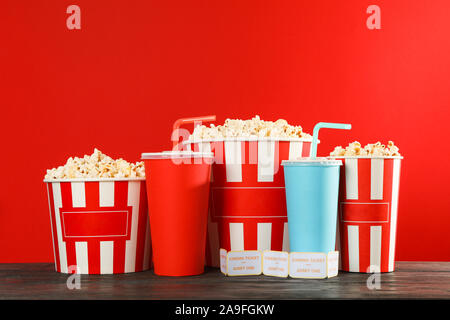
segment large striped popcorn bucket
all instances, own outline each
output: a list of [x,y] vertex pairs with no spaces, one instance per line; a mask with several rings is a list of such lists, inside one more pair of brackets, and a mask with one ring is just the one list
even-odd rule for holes
[[214,152],[215,160],[212,167],[210,203],[209,207],[208,234],[206,261],[209,266],[219,266],[219,249],[232,250],[268,250],[289,251],[289,244],[284,176],[281,164],[282,160],[289,160],[310,156],[311,139],[281,139],[265,138],[263,139],[233,139],[190,141],[186,143],[187,148],[195,151]]
[[401,156],[387,157],[356,157],[348,156],[335,158],[343,161],[344,165],[341,169],[339,207],[338,239],[340,240],[337,250],[341,251],[340,270],[352,272],[394,272],[395,245],[396,237],[398,204]]
[[45,180],[47,187],[56,271],[64,273],[97,274],[111,274],[143,271],[149,269],[151,260],[151,246],[145,178],[103,178],[101,179],[79,179]]

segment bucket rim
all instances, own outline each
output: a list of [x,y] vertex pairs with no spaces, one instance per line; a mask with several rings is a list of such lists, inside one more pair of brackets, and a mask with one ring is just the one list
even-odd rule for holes
[[[312,138],[286,138],[264,137],[228,137],[226,138],[204,139],[197,139],[191,140],[189,139],[182,142],[182,144],[204,143],[211,142],[215,142],[236,141],[248,141],[252,142],[267,141],[290,142],[312,142]],[[320,143],[320,141],[317,142]]]
[[402,159],[405,157],[401,156],[329,156],[326,158],[335,159]]
[[63,182],[103,182],[124,181],[144,181],[147,179],[144,177],[128,178],[124,177],[126,178],[73,178],[67,179],[63,178],[57,179],[44,179],[43,181],[44,183]]
[[210,152],[199,152],[191,151],[187,150],[189,151],[168,151],[149,153],[142,153],[141,156],[141,160],[158,159],[163,159],[184,158],[212,158],[214,157],[214,153]]

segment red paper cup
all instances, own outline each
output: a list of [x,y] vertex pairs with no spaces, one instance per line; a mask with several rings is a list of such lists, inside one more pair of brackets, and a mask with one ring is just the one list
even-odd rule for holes
[[337,236],[337,250],[341,251],[340,270],[352,272],[394,272],[395,247],[400,174],[401,157],[349,157],[335,157],[345,163],[341,169],[340,182],[339,211],[339,220]]
[[210,205],[209,209],[207,250],[206,255],[207,265],[219,267],[219,249],[234,250],[279,250],[289,251],[289,246],[284,177],[280,161],[310,156],[311,139],[226,139],[224,140],[188,142],[187,147],[195,151],[214,152],[215,158],[212,168]]
[[184,276],[201,274],[204,270],[205,260],[205,248],[211,164],[213,157],[212,153],[179,152],[147,153],[142,154],[146,169],[151,233],[153,249],[154,272],[158,275],[173,276]]
[[126,178],[108,179],[81,179],[45,180],[48,193],[56,272],[71,273],[76,271],[81,274],[106,274],[136,272],[149,269],[151,260],[151,247],[149,229],[145,179],[141,178]]

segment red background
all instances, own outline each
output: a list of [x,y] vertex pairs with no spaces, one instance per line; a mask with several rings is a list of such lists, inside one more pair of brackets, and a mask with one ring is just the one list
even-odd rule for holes
[[[56,0],[24,1],[2,0],[0,4],[0,129],[2,153],[0,160],[3,178],[0,184],[0,262],[52,261],[53,257],[46,190],[42,181],[46,169],[63,164],[69,156],[79,156],[92,153],[94,146],[112,156],[137,161],[141,152],[168,150],[172,122],[179,117],[210,114],[217,114],[219,124],[227,118],[248,118],[258,114],[266,120],[286,119],[310,132],[317,121],[349,122],[354,126],[350,132],[323,131],[319,153],[324,155],[335,146],[358,140],[363,143],[393,139],[404,156],[400,192],[397,260],[450,260],[450,216],[448,155],[450,88],[450,4],[449,0],[292,1],[232,0],[89,1],[85,0],[67,1]],[[75,3],[82,8],[82,30],[68,30],[66,26],[66,6]],[[366,9],[371,3],[381,6],[381,30],[368,30]]]

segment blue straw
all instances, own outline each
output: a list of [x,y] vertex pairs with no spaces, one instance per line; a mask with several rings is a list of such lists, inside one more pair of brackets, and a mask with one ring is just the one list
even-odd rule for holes
[[319,130],[323,128],[337,129],[341,129],[350,130],[351,128],[351,124],[333,123],[320,122],[315,125],[315,126],[313,130],[313,138],[311,150],[311,159],[315,159],[317,155],[317,145]]

